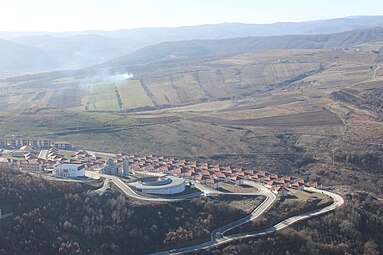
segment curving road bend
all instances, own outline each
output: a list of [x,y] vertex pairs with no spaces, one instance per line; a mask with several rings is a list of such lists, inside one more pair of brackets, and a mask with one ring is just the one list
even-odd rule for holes
[[[273,226],[263,230],[249,233],[245,233],[226,236],[221,235],[218,233],[223,233],[235,227],[239,226],[249,221],[249,219],[242,219],[243,223],[241,220],[227,225],[216,230],[212,232],[211,240],[207,242],[192,246],[155,253],[152,255],[186,253],[203,249],[205,249],[222,244],[236,240],[247,238],[260,236],[272,233],[282,229],[297,222],[329,212],[334,210],[344,204],[343,198],[337,194],[327,191],[318,190],[313,188],[307,188],[307,190],[314,192],[322,193],[332,197],[334,202],[330,205],[321,209],[316,210],[311,212],[303,213],[299,215],[289,218],[280,222]],[[267,207],[263,203],[254,210],[249,218],[254,219],[260,215],[270,206],[272,202],[268,202],[270,203]],[[267,197],[264,202],[269,200]]]
[[105,183],[111,182],[117,186],[124,194],[130,197],[140,200],[154,202],[169,202],[178,201],[186,199],[188,199],[200,196],[201,194],[200,192],[188,194],[171,198],[165,198],[149,197],[143,196],[137,193],[130,187],[125,183],[118,177],[111,175],[101,174],[89,171],[86,171],[86,175],[93,178],[97,178],[101,177],[105,178]]
[[[236,234],[228,236],[223,235],[228,231],[244,224],[257,218],[272,205],[276,198],[275,194],[261,184],[250,181],[245,181],[247,185],[255,186],[259,190],[253,193],[227,193],[212,189],[196,183],[196,187],[200,189],[206,195],[212,194],[231,195],[258,195],[266,197],[264,201],[247,216],[243,218],[212,231],[209,241],[199,244],[187,247],[154,253],[151,255],[156,255],[184,253],[205,249],[222,244],[236,240],[241,239],[260,236],[275,232],[300,221],[326,213],[334,210],[344,204],[344,199],[339,195],[328,191],[313,189],[315,188],[306,188],[306,190],[325,194],[333,198],[333,203],[327,207],[291,217],[263,230],[248,233]],[[98,178],[102,177],[106,179],[105,183],[112,182],[126,194],[126,195],[136,199],[153,202],[168,202],[184,200],[200,196],[202,193],[197,193],[189,194],[172,198],[155,198],[143,196],[137,193],[119,178],[115,176],[86,171],[88,177]]]
[[164,251],[151,254],[154,255],[177,253],[185,253],[202,249],[204,249],[220,244],[224,241],[226,242],[230,241],[230,237],[225,237],[224,233],[232,229],[242,225],[248,222],[253,220],[258,217],[266,210],[272,205],[276,198],[275,194],[262,185],[257,183],[251,182],[247,182],[246,184],[256,187],[259,191],[252,193],[226,193],[218,191],[213,192],[213,190],[209,191],[211,193],[221,194],[249,195],[261,195],[266,197],[264,201],[247,216],[241,219],[234,222],[228,224],[217,229],[212,232],[210,237],[210,241],[195,245],[178,249],[173,249],[168,251]]

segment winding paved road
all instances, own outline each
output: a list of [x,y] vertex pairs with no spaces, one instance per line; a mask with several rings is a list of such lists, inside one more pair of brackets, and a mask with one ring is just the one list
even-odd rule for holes
[[130,187],[125,183],[118,177],[111,175],[101,174],[94,172],[90,171],[86,171],[86,175],[89,177],[96,178],[102,177],[105,178],[106,182],[111,182],[117,186],[124,194],[130,197],[140,200],[154,202],[167,202],[180,201],[186,199],[188,199],[200,196],[202,194],[199,192],[193,193],[175,197],[173,198],[165,198],[149,197],[143,196],[137,193]]
[[[228,193],[215,190],[200,184],[196,184],[196,187],[203,191],[204,195],[214,194],[229,195],[256,195],[265,196],[265,200],[247,216],[241,219],[223,226],[211,232],[210,241],[187,247],[154,253],[151,255],[175,254],[179,253],[181,254],[208,248],[236,240],[241,239],[260,236],[272,233],[282,229],[297,222],[332,211],[344,204],[344,201],[342,197],[332,192],[310,188],[305,188],[308,190],[314,192],[322,193],[332,197],[333,203],[327,207],[288,218],[264,230],[247,233],[237,234],[227,236],[223,235],[230,230],[242,225],[257,218],[258,217],[271,206],[276,199],[276,196],[268,189],[261,184],[250,181],[245,181],[246,184],[256,187],[258,190],[252,193]],[[136,199],[153,202],[168,202],[184,200],[200,196],[202,193],[194,193],[176,197],[174,198],[156,198],[143,196],[137,193],[119,178],[115,176],[96,173],[88,171],[85,174],[90,177],[97,178],[103,177],[106,181],[105,183],[112,182],[126,194],[126,195]]]
[[310,212],[305,213],[289,218],[278,223],[273,226],[263,230],[249,233],[236,234],[228,236],[223,236],[218,233],[223,233],[233,228],[241,225],[247,222],[256,218],[260,215],[271,205],[272,201],[271,202],[267,199],[259,206],[253,211],[249,218],[245,218],[239,221],[229,224],[214,231],[211,236],[211,240],[207,242],[192,246],[164,251],[152,254],[152,255],[175,254],[181,254],[204,249],[219,245],[236,240],[247,238],[260,236],[272,233],[282,229],[297,222],[332,211],[339,207],[339,206],[343,205],[344,201],[342,197],[334,193],[328,191],[324,191],[311,188],[306,189],[315,192],[322,193],[332,197],[334,202],[330,205],[324,208],[320,209]]

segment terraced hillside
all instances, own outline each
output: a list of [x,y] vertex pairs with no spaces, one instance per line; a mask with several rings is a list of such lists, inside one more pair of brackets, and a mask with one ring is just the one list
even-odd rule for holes
[[[127,82],[96,82],[84,76],[66,77],[25,81],[19,79],[13,83],[2,83],[0,135],[44,136],[71,142],[78,147],[111,152],[122,151],[132,154],[144,154],[171,155],[189,158],[202,158],[223,164],[235,162],[239,165],[267,169],[271,171],[295,173],[313,180],[323,180],[332,185],[350,185],[383,194],[381,178],[377,178],[383,166],[382,150],[383,138],[383,123],[379,117],[381,109],[381,92],[383,77],[380,47],[362,45],[345,49],[323,50],[282,50],[221,57],[200,58],[152,64],[134,71],[134,80]],[[56,101],[57,107],[43,107],[53,103],[54,95],[64,90],[68,91],[67,100]],[[130,106],[135,112],[123,111]],[[136,111],[141,107],[147,106],[144,111]],[[33,108],[27,106],[33,101]],[[97,109],[91,109],[93,102]]]
[[[256,97],[263,93],[290,87],[294,85],[298,90],[300,86],[308,87],[314,86],[323,90],[327,88],[342,87],[347,83],[353,83],[365,81],[373,76],[377,65],[376,58],[380,55],[374,50],[361,50],[357,48],[326,50],[277,50],[228,56],[179,59],[164,61],[134,68],[133,73],[134,79],[124,82],[113,80],[114,75],[105,70],[85,70],[69,76],[59,73],[43,74],[39,76],[29,76],[5,79],[1,84],[0,110],[18,110],[29,106],[36,107],[51,107],[84,111],[118,111],[152,109],[167,107],[189,105],[204,102],[231,99],[237,100],[249,97]],[[129,70],[119,70],[124,73]]]
[[56,79],[45,81],[41,81],[41,83],[26,81],[15,83],[0,83],[0,111],[19,110],[27,108],[42,108],[47,107],[80,111],[120,111],[154,105],[153,104],[138,80],[132,80],[103,83],[104,82],[91,83],[85,79],[79,80],[69,78],[65,79]]
[[[353,81],[361,81],[372,74],[371,68],[375,57],[373,53],[366,54],[352,49],[350,50],[278,50],[266,52],[229,56],[219,59],[201,59],[198,63],[189,64],[182,62],[177,66],[164,67],[154,71],[152,65],[148,66],[149,71],[137,71],[135,74],[144,85],[154,104],[158,106],[165,105],[180,105],[233,98],[243,98],[279,88],[288,87],[293,83],[301,81],[313,82],[319,79],[330,87],[336,82],[344,83],[348,80]],[[331,80],[331,84],[326,82]]]

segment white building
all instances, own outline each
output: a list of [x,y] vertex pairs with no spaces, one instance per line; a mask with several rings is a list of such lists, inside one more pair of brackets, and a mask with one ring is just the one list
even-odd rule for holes
[[73,148],[71,144],[71,143],[63,141],[59,142],[56,142],[52,145],[55,145],[53,146],[59,149],[69,150]]
[[51,141],[50,139],[40,138],[36,138],[31,141],[31,146],[34,148],[47,148],[51,147]]
[[129,160],[127,156],[124,156],[123,160],[123,164],[122,175],[125,176],[129,175]]
[[175,194],[183,192],[185,189],[186,184],[184,179],[172,176],[167,176],[165,177],[161,177],[157,180],[153,181],[143,181],[145,182],[140,181],[131,183],[132,186],[136,187],[137,191],[145,193],[154,194]]
[[85,165],[80,163],[64,163],[57,165],[54,169],[53,174],[57,177],[80,177],[85,176]]

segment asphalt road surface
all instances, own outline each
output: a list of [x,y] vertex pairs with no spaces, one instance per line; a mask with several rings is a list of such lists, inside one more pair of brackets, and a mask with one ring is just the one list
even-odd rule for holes
[[[212,232],[209,241],[196,245],[154,253],[151,255],[176,254],[181,254],[208,248],[229,242],[235,240],[259,236],[269,234],[275,232],[295,223],[309,218],[329,212],[343,205],[344,201],[342,197],[334,193],[327,191],[319,190],[312,188],[305,188],[310,191],[322,193],[332,197],[334,203],[321,209],[320,209],[298,215],[284,220],[266,229],[250,233],[236,234],[228,236],[223,235],[228,231],[255,219],[258,217],[271,206],[276,199],[276,196],[268,189],[262,185],[251,181],[246,181],[246,184],[256,187],[258,190],[252,193],[228,193],[215,190],[200,184],[196,184],[196,187],[202,191],[206,195],[212,194],[231,195],[254,195],[265,196],[265,200],[247,216],[241,219],[223,226],[217,229]],[[137,193],[119,178],[115,176],[101,174],[93,172],[87,171],[86,175],[93,178],[105,177],[105,185],[109,185],[109,181],[113,183],[127,195],[133,198],[146,201],[157,202],[169,202],[182,200],[200,196],[202,193],[194,193],[176,197],[177,198],[155,198],[143,196]]]
[[[174,254],[181,254],[200,250],[205,249],[222,244],[236,240],[241,239],[260,236],[272,233],[282,229],[297,222],[332,211],[339,207],[339,206],[343,205],[344,201],[342,197],[332,192],[319,190],[311,188],[306,189],[315,192],[323,193],[333,198],[334,202],[330,205],[321,209],[316,210],[311,212],[303,213],[299,215],[286,219],[278,223],[273,226],[263,230],[250,233],[237,234],[228,236],[224,236],[223,233],[233,228],[241,225],[260,216],[272,203],[275,199],[274,195],[274,200],[268,196],[265,201],[252,212],[250,216],[222,227],[212,232],[211,239],[210,241],[196,245],[182,248],[178,249],[173,249],[165,251],[154,253],[151,255]],[[263,190],[267,188],[262,187]]]

